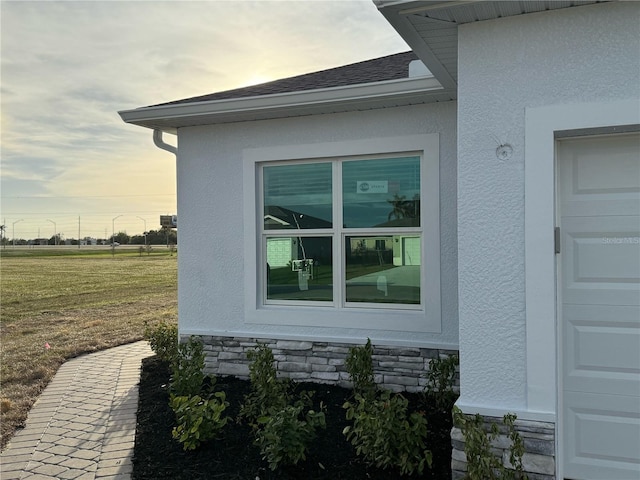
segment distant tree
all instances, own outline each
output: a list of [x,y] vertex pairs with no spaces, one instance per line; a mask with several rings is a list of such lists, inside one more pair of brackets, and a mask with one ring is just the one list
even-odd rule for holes
[[111,240],[112,242],[116,242],[122,245],[128,244],[129,242],[130,237],[124,232],[118,232],[114,237],[113,235]]
[[144,235],[132,235],[129,240],[129,244],[132,245],[144,245],[145,237]]
[[[167,230],[161,229],[163,230],[151,230],[147,232],[147,245],[158,245],[177,244],[177,235],[176,230],[170,229],[168,231],[169,238],[167,243]],[[139,244],[144,244],[144,235],[137,235],[131,238],[130,243]]]
[[61,245],[62,243],[61,235],[60,234],[56,234],[56,235],[50,237],[48,241],[48,245]]

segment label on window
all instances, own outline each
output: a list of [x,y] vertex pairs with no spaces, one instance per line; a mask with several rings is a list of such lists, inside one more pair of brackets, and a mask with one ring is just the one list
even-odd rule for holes
[[361,194],[388,193],[388,181],[357,181],[357,193]]

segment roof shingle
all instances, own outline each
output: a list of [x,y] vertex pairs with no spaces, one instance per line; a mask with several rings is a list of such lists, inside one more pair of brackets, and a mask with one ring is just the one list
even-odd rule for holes
[[277,94],[353,85],[407,78],[408,74],[409,63],[418,58],[414,52],[410,51],[369,60],[339,67],[277,80],[261,84],[204,95],[163,103],[159,105],[183,104]]

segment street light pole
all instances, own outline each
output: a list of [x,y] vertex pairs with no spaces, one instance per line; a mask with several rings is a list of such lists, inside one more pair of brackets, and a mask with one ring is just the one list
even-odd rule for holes
[[144,222],[144,233],[143,231],[144,237],[144,245],[146,249],[147,241],[147,236],[146,221],[145,219],[139,216],[136,217],[138,218]]
[[112,245],[111,243],[112,249],[112,256],[116,255],[115,254],[115,221],[116,219],[121,217],[123,215],[122,214],[117,216],[112,219]]
[[54,245],[57,246],[57,227],[56,222],[53,221],[49,219],[46,220],[54,225]]
[[15,247],[15,224],[24,220],[25,219],[21,219],[14,221],[12,224],[12,239],[13,247]]

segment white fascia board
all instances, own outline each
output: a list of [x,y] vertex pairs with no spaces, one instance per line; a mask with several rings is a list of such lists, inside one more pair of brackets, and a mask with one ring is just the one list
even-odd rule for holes
[[231,99],[153,106],[117,112],[125,122],[149,128],[157,128],[161,124],[163,130],[171,132],[180,127],[190,125],[203,125],[209,123],[220,123],[226,121],[236,121],[269,118],[272,111],[274,118],[285,116],[289,112],[292,116],[300,114],[301,108],[314,108],[317,113],[323,113],[323,105],[330,111],[332,105],[348,105],[352,103],[360,108],[366,108],[366,104],[370,104],[374,109],[376,103],[386,99],[415,97],[414,103],[427,103],[429,93],[446,93],[439,82],[432,76],[421,77],[311,90]]

